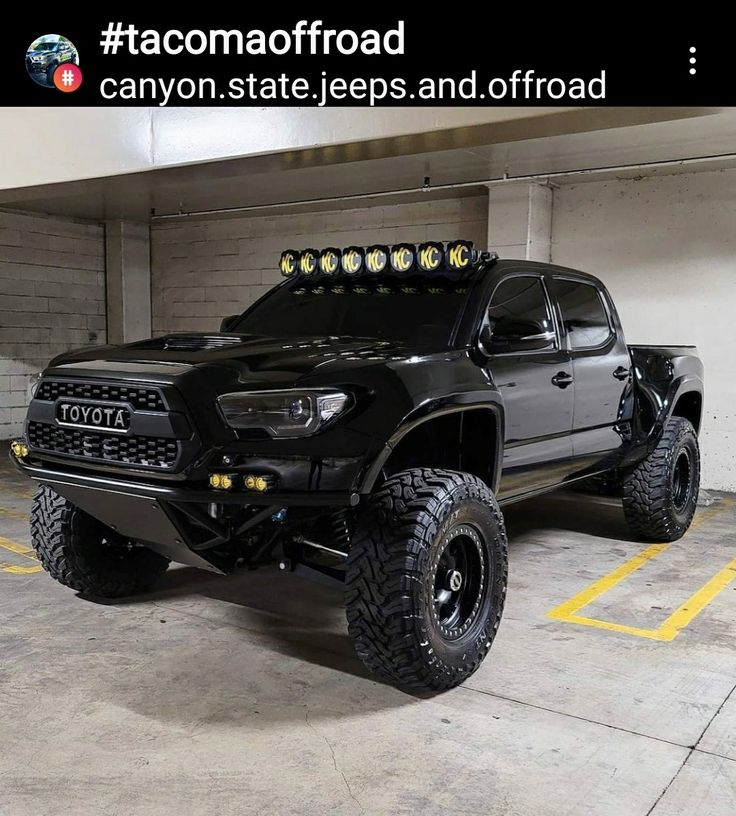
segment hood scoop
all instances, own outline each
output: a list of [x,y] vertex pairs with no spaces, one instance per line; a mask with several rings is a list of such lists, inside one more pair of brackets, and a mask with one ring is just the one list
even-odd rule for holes
[[146,341],[140,344],[136,344],[138,348],[143,348],[161,350],[186,351],[196,351],[215,350],[244,344],[244,338],[239,335],[207,334],[194,333],[177,333]]

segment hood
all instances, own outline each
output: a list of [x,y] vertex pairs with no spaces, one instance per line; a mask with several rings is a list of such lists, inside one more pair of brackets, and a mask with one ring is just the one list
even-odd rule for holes
[[304,337],[281,339],[258,337],[242,334],[202,333],[178,333],[120,346],[95,346],[60,355],[51,362],[53,366],[95,363],[96,370],[105,370],[105,363],[116,363],[113,368],[117,372],[129,365],[136,368],[141,364],[173,366],[177,364],[187,367],[215,370],[229,369],[229,378],[266,384],[294,384],[318,374],[332,381],[333,375],[359,367],[391,364],[407,360],[417,355],[425,355],[448,350],[429,348],[418,344],[413,346],[374,338],[328,337]]

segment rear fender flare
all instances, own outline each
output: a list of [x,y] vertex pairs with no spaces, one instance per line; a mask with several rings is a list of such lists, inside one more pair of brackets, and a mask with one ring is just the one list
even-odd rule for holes
[[639,383],[639,387],[644,391],[650,403],[658,404],[658,409],[656,413],[654,422],[646,437],[647,446],[651,449],[656,446],[663,432],[664,426],[673,414],[674,408],[681,397],[689,393],[696,393],[703,397],[703,383],[701,378],[694,374],[686,374],[671,381],[665,391],[660,391],[645,383]]

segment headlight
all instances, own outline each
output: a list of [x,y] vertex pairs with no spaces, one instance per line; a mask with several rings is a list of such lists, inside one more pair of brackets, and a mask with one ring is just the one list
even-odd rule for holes
[[27,401],[30,402],[34,398],[41,380],[42,378],[42,372],[38,372],[30,376],[28,381],[27,388]]
[[218,398],[220,408],[228,424],[234,428],[244,430],[263,430],[273,437],[301,437],[314,434],[349,408],[351,401],[350,395],[336,391],[311,390],[294,390],[229,393]]

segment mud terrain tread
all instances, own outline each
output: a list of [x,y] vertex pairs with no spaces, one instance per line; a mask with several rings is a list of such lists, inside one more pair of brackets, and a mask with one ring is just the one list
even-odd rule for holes
[[168,560],[148,549],[136,548],[121,558],[89,557],[90,549],[88,542],[86,546],[83,537],[90,528],[91,519],[48,486],[42,485],[34,497],[31,514],[31,543],[44,569],[58,582],[85,595],[113,598],[137,594],[151,589],[168,567]]
[[[693,425],[685,418],[673,417],[666,424],[657,446],[632,470],[623,477],[623,509],[629,528],[638,538],[660,542],[669,542],[680,538],[690,525],[696,508],[697,488],[693,500],[688,508],[684,523],[675,518],[672,501],[670,476],[674,456],[686,439],[690,439],[694,442],[697,460],[698,449],[697,438]],[[699,476],[699,459],[696,464]]]
[[[370,670],[381,678],[404,686],[442,690],[453,687],[473,673],[481,663],[489,650],[501,619],[507,572],[507,545],[503,519],[492,492],[480,479],[468,474],[436,469],[413,468],[390,477],[373,495],[351,544],[346,577],[346,599],[348,628],[359,657]],[[437,656],[429,663],[421,647],[415,610],[408,588],[413,581],[421,582],[429,544],[451,507],[445,500],[450,495],[457,501],[472,497],[487,505],[493,516],[498,532],[494,546],[500,548],[503,592],[494,601],[495,612],[486,641],[472,656],[461,672],[449,669]]]

